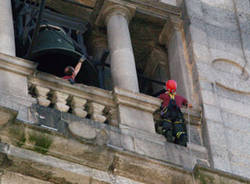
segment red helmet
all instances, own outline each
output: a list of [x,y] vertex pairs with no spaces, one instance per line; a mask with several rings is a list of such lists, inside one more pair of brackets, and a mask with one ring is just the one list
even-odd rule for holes
[[177,84],[175,80],[168,80],[166,83],[166,87],[167,91],[174,92],[175,92],[177,88]]

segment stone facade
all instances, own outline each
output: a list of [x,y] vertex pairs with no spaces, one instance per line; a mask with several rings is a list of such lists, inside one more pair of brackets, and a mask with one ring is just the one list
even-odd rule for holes
[[247,29],[249,22],[249,11],[245,11],[250,7],[249,1],[240,0],[220,1],[214,2],[199,0],[190,1],[186,0],[183,7],[186,11],[184,15],[187,29],[185,33],[188,41],[187,45],[191,60],[194,64],[196,72],[197,88],[200,92],[203,109],[204,121],[205,129],[204,133],[205,141],[210,153],[212,167],[225,171],[243,176],[249,177],[250,171],[248,162],[250,154],[248,137],[250,116],[250,95],[249,90],[250,82],[249,73],[250,69],[249,60],[249,54],[250,49],[248,45],[249,39],[249,33]]
[[[110,52],[107,62],[111,67],[113,86],[111,91],[81,84],[72,84],[55,76],[35,70],[37,65],[31,61],[15,57],[15,48],[10,0],[1,1],[0,25],[11,24],[5,27],[0,26],[0,37],[8,41],[0,43],[0,106],[0,173],[0,183],[42,183],[68,184],[72,183],[87,184],[161,184],[170,183],[174,184],[237,183],[249,183],[249,144],[250,100],[249,57],[248,38],[249,32],[248,28],[250,4],[247,0],[229,0],[213,2],[204,0],[160,0],[156,1],[142,0],[99,0],[47,1],[47,6],[65,15],[83,19],[91,24],[93,29],[89,45],[96,55],[108,48]],[[187,124],[189,140],[186,148],[166,141],[164,137],[155,132],[154,122],[158,117],[157,111],[161,103],[160,99],[139,92],[137,69],[149,76],[154,76],[156,66],[165,66],[165,76],[175,79],[179,83],[178,93],[186,97],[194,105],[192,110],[183,109]]]

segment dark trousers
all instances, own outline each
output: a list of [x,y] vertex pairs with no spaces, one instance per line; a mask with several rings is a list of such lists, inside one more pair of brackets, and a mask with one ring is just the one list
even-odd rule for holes
[[176,121],[172,121],[168,119],[164,119],[157,122],[156,123],[156,131],[159,133],[163,134],[166,138],[168,142],[173,142],[180,145],[185,146],[187,145],[187,137],[186,128],[185,124],[183,120]]

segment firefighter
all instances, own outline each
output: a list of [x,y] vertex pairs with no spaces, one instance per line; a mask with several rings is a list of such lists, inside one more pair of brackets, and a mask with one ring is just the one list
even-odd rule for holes
[[192,107],[185,98],[177,94],[176,93],[177,85],[176,81],[172,80],[168,80],[166,83],[166,92],[161,94],[159,98],[163,100],[161,107],[161,112],[160,112],[162,120],[158,126],[162,126],[162,134],[166,137],[167,141],[172,142],[176,142],[174,143],[184,146],[188,145],[187,144],[187,134],[184,117],[181,111],[181,107],[183,106],[188,107],[186,106]]
[[72,84],[76,83],[75,82],[75,78],[79,72],[81,68],[82,64],[86,59],[86,58],[83,54],[82,56],[79,60],[75,68],[74,68],[71,66],[67,66],[64,70],[65,76],[63,77],[62,78],[69,81]]

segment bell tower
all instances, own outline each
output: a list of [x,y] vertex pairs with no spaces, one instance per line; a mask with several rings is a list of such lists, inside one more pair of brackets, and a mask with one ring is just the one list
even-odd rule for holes
[[[0,184],[7,184],[67,184],[215,184],[224,183],[243,184],[250,183],[249,153],[250,91],[250,71],[248,59],[250,53],[249,20],[250,3],[246,0],[229,0],[223,1],[199,0],[0,0]],[[193,105],[192,109],[181,108],[178,115],[183,115],[184,119],[169,122],[177,132],[168,134],[158,122],[170,120],[160,113],[162,101],[158,96],[165,91],[165,82],[170,79],[178,81],[177,93],[185,98]],[[75,66],[82,55],[87,57],[74,83],[62,78],[65,66]],[[187,133],[188,143],[182,144],[178,143],[178,137]],[[180,125],[186,128],[177,130]],[[174,139],[168,139],[168,135]]]

